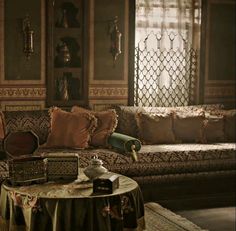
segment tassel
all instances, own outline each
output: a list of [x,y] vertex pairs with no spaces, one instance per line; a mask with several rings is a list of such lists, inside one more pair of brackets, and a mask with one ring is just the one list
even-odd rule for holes
[[136,161],[138,160],[136,151],[135,150],[135,145],[134,144],[132,145],[131,146],[132,153],[131,151],[132,158],[135,162]]

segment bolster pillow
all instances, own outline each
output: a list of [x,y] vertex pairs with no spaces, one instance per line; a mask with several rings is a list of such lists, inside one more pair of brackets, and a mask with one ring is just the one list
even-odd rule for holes
[[133,137],[119,133],[114,132],[110,137],[109,136],[108,142],[112,147],[117,149],[121,151],[126,153],[130,153],[133,159],[133,160],[137,161],[137,156],[136,152],[138,152],[141,148],[141,142],[137,139]]

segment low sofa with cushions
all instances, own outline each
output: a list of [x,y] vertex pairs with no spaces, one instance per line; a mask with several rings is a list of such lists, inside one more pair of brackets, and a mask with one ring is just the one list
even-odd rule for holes
[[[105,167],[111,171],[123,174],[134,179],[139,183],[146,201],[156,201],[165,206],[179,207],[193,205],[199,206],[212,205],[223,205],[235,203],[236,151],[234,138],[227,141],[226,121],[229,117],[223,116],[218,105],[208,105],[204,106],[192,106],[173,108],[146,108],[123,106],[114,107],[118,116],[118,124],[115,131],[124,134],[140,139],[143,143],[141,150],[138,153],[138,161],[134,162],[129,153],[124,153],[113,148],[109,147],[90,147],[83,149],[75,149],[80,156],[80,167],[86,167],[93,156],[96,155],[103,161]],[[38,135],[40,146],[34,154],[42,154],[75,152],[75,150],[70,148],[65,148],[45,147],[50,129],[51,125],[51,121],[48,110],[37,111],[3,112],[5,124],[5,134],[13,131],[22,130],[31,130]],[[175,120],[181,119],[181,115],[190,113],[189,112],[198,114],[194,123],[186,118],[187,127],[180,123],[180,131],[175,131],[173,126],[174,136],[178,133],[180,137],[173,137],[159,125],[163,124],[170,126],[167,117],[171,115]],[[213,133],[208,131],[209,135],[206,141],[206,127],[211,123],[205,123],[206,119],[209,115],[216,115],[222,117],[223,121],[224,136],[221,141],[219,129]],[[0,163],[0,177],[2,181],[8,174],[7,164],[6,160],[2,156]],[[191,127],[197,131],[196,122],[202,118],[204,121],[204,126],[199,122],[201,132],[197,132],[186,136],[184,130]],[[161,129],[156,131],[156,133],[162,134],[166,137],[164,141],[162,135],[157,136],[157,141],[144,134],[154,133],[151,128],[154,119],[154,129]],[[167,119],[162,124],[158,123],[161,119]],[[218,139],[216,143],[211,139]],[[183,138],[188,139],[185,143]],[[190,139],[190,135],[195,136]],[[168,142],[169,137],[172,141]]]

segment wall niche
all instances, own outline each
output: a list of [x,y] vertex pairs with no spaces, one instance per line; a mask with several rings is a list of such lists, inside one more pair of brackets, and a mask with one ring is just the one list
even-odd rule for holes
[[63,107],[68,107],[76,104],[85,106],[87,103],[87,83],[85,69],[86,62],[85,55],[87,46],[86,41],[86,36],[85,32],[86,26],[86,13],[87,9],[85,0],[75,0],[71,1],[61,0],[49,0],[47,7],[47,86],[47,106],[57,105]]

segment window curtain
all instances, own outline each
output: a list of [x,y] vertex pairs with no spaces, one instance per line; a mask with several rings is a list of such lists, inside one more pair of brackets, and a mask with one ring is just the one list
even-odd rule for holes
[[[142,106],[177,106],[190,104],[194,101],[196,86],[198,79],[196,61],[193,61],[192,56],[199,57],[198,55],[200,44],[200,36],[201,0],[136,0],[136,18],[135,41],[135,95],[135,104]],[[194,65],[196,73],[193,73],[192,65]],[[197,51],[193,55],[192,51]],[[195,85],[193,90],[193,80]]]

